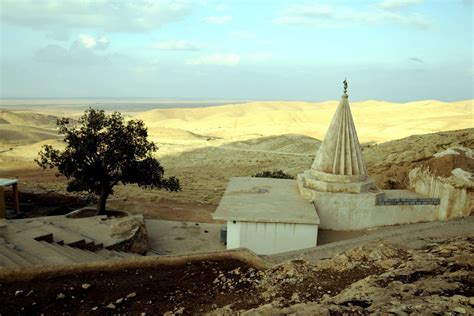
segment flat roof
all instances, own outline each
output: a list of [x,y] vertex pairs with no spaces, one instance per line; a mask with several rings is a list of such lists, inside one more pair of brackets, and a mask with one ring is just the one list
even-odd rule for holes
[[231,220],[253,222],[270,222],[287,223],[310,224],[319,224],[320,222],[313,203],[303,198],[300,194],[295,180],[265,178],[243,177],[236,177],[230,179],[229,183],[222,199],[213,216],[214,220]]
[[16,183],[19,181],[16,179],[12,179],[0,178],[0,187],[4,186],[8,186]]

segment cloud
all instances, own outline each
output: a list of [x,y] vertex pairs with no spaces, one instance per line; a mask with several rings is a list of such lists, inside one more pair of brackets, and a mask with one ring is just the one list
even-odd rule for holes
[[305,5],[299,4],[294,4],[289,6],[286,10],[286,14],[290,16],[296,16],[312,18],[330,18],[334,17],[334,11],[332,7],[328,5],[320,4]]
[[416,57],[413,57],[409,58],[409,61],[416,62],[414,63],[419,63],[423,64],[425,62],[421,59]]
[[381,9],[388,10],[394,10],[413,5],[419,4],[423,2],[423,0],[384,0],[379,3],[375,4],[375,6]]
[[428,20],[423,16],[420,14],[414,13],[416,14],[407,15],[403,15],[392,13],[387,13],[386,16],[389,20],[390,19],[396,23],[403,26],[414,27],[420,29],[425,29],[429,28],[430,24]]
[[[276,24],[299,26],[311,26],[337,28],[344,27],[349,27],[358,24],[364,25],[390,22],[405,26],[423,29],[429,27],[429,22],[422,14],[405,14],[405,15],[387,10],[379,10],[378,6],[368,7],[364,10],[356,10],[348,6],[331,6],[323,4],[294,4],[286,7],[279,16],[272,21]],[[405,0],[413,2],[417,0]]]
[[104,36],[99,37],[95,37],[88,35],[83,34],[79,35],[79,41],[82,45],[84,48],[93,49],[105,49],[107,48],[109,44],[109,40]]
[[70,35],[68,31],[63,29],[54,29],[46,34],[46,38],[51,39],[57,41],[67,41],[70,39]]
[[211,54],[213,55],[208,55],[199,57],[194,59],[187,60],[187,64],[192,65],[207,65],[230,66],[237,66],[240,62],[241,58],[239,55],[233,54]]
[[57,0],[40,1],[36,0],[2,0],[0,13],[0,17],[3,22],[34,28],[81,28],[98,29],[102,31],[114,31],[133,32],[150,31],[163,25],[177,21],[183,18],[191,12],[192,6],[187,0],[157,0],[153,1],[147,0],[124,1],[108,0],[95,1]]
[[172,40],[168,41],[164,41],[158,42],[153,45],[154,48],[161,50],[183,51],[195,51],[199,50],[199,47],[193,43],[183,40]]
[[232,16],[207,16],[209,17],[205,17],[201,20],[207,23],[214,24],[224,24],[229,22],[232,21]]
[[49,45],[40,49],[35,53],[34,58],[37,61],[42,63],[55,64],[74,66],[88,66],[102,64],[107,62],[107,57],[94,53],[92,50],[84,48],[80,46],[76,42],[68,49],[58,45]]

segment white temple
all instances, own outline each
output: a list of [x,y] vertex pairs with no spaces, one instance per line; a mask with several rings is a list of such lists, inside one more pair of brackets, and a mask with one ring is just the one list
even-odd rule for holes
[[[335,114],[328,129],[324,140],[320,147],[310,170],[307,170],[300,178],[304,187],[324,192],[343,192],[358,193],[370,191],[376,192],[380,191],[376,186],[374,181],[368,177],[355,127],[349,105],[348,96],[345,89]],[[344,81],[346,87],[347,82]]]
[[383,226],[449,219],[449,215],[439,198],[429,197],[410,190],[380,190],[367,173],[349,104],[347,90],[347,82],[344,80],[344,91],[337,109],[310,169],[297,176],[297,180],[247,178],[232,178],[213,218],[227,221],[227,248],[246,247],[260,254],[269,254],[306,248],[316,246],[318,228],[336,230],[359,230]]
[[298,176],[297,181],[301,195],[313,202],[320,219],[320,228],[339,230],[357,230],[381,226],[436,220],[439,216],[437,208],[440,200],[426,197],[411,191],[403,190],[395,190],[381,191],[367,173],[350,108],[347,93],[347,82],[344,80],[344,92],[334,116],[316,156],[311,168]]

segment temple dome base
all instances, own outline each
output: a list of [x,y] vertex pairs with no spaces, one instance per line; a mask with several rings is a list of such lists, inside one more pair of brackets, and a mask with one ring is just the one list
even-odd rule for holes
[[376,193],[380,191],[374,180],[367,176],[359,177],[355,179],[351,176],[339,176],[316,171],[314,170],[306,170],[305,172],[297,176],[298,185],[301,192],[302,189],[311,190],[322,192],[332,192],[355,193],[371,192]]

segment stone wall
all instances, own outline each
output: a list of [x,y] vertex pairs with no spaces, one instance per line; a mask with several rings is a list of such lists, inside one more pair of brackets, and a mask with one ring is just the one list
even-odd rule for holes
[[376,205],[376,197],[381,194],[367,193],[354,194],[348,193],[336,193],[318,192],[314,191],[314,203],[320,219],[320,223],[319,227],[323,229],[352,231],[353,230],[360,230],[383,226],[433,221],[442,219],[437,205],[407,204]]
[[409,174],[409,185],[411,189],[420,194],[433,198],[440,198],[439,212],[442,219],[447,219],[470,216],[473,212],[474,204],[474,189],[472,186],[472,182],[459,180],[452,177],[446,178],[434,176],[427,169],[415,168]]

